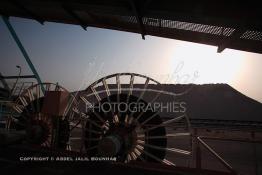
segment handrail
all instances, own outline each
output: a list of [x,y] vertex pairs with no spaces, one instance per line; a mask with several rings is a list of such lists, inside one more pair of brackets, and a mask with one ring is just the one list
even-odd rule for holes
[[[204,142],[200,136],[198,136],[197,139],[197,141],[203,145],[206,149],[220,161],[232,174],[238,174],[229,163],[224,160],[220,155],[219,157],[219,154],[214,151],[208,144]],[[197,162],[198,167],[200,164],[201,167],[201,162],[199,165],[199,162]],[[196,161],[201,161],[202,160],[198,160]],[[201,168],[200,166],[199,168]]]

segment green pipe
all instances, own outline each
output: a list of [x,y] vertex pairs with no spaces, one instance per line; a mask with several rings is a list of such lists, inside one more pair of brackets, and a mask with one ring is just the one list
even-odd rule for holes
[[18,46],[24,57],[29,66],[36,78],[39,85],[40,83],[43,94],[45,91],[45,89],[43,85],[39,75],[29,57],[29,56],[26,51],[18,37],[14,29],[10,23],[8,17],[4,16],[2,16],[2,18],[7,27],[13,38]]

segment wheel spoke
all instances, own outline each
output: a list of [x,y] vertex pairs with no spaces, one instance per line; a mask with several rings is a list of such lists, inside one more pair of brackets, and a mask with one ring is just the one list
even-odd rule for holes
[[71,133],[76,127],[77,129],[77,127],[81,122],[81,120],[79,120],[70,130]]
[[105,78],[104,77],[102,81],[104,88],[105,86],[105,89],[108,97],[109,95],[110,97],[110,91],[107,83]]
[[134,74],[132,74],[130,78],[130,84],[129,88],[130,88],[128,95],[128,98],[131,94],[132,95],[133,90],[134,78]]
[[16,104],[13,106],[17,106],[14,108],[12,108],[16,110],[16,113],[17,111],[20,115],[21,117],[22,112],[25,110],[26,113],[30,113],[29,112],[27,108],[28,104],[26,98],[24,97],[19,97],[18,100],[23,104],[21,105]]
[[71,114],[67,117],[67,119],[69,122],[73,121],[73,120],[75,116],[75,112],[73,110],[69,113]]
[[110,96],[111,94],[107,83],[105,78],[104,77],[102,81],[104,88],[105,86],[105,88],[107,95],[107,100],[110,106],[110,110],[112,115],[114,115],[114,114],[111,103]]
[[[150,117],[143,122],[142,121],[141,126],[144,126],[147,122],[151,120],[155,117],[159,115],[159,112],[154,113],[151,117]],[[142,115],[141,114],[141,116],[142,116]]]
[[[117,104],[120,104],[120,97],[121,91],[120,78],[119,74],[118,73],[116,77],[117,89]],[[119,117],[120,115],[120,113],[117,109],[117,113]]]
[[189,151],[184,150],[175,148],[166,148],[157,146],[144,143],[139,143],[146,147],[152,148],[158,150],[168,151],[173,153],[177,153],[185,155],[191,155],[191,152]]
[[145,82],[143,90],[140,95],[137,101],[138,102],[142,99],[145,93],[145,92],[150,80],[148,77]]
[[[151,104],[155,102],[157,100],[161,93],[159,92],[158,92],[155,98],[148,103]],[[142,110],[142,111],[136,119],[136,121],[137,123],[139,119],[143,116],[144,112],[144,110]],[[146,84],[147,84],[146,86],[145,84],[144,91],[146,87],[147,87],[149,81],[149,78],[148,80],[147,78],[148,82],[146,80]],[[145,121],[145,123],[152,119],[153,118],[155,117],[153,115],[151,119],[150,117],[150,119]],[[158,112],[156,113],[154,114],[156,114],[160,113]]]
[[26,107],[28,104],[25,98],[26,97],[20,97],[18,98],[24,107]]
[[[154,155],[144,150],[140,150],[143,151],[141,152],[148,156],[152,158],[161,163],[167,164],[168,165],[172,165],[169,163],[167,163],[171,161],[166,162],[168,161],[164,161],[167,159],[161,160],[163,159],[160,159]],[[176,164],[171,163],[174,165]],[[140,149],[139,147],[138,149]]]
[[100,103],[101,99],[97,92],[93,86],[91,86],[91,90],[95,96],[98,102]]
[[173,119],[171,119],[160,124],[149,128],[144,130],[144,132],[147,132],[151,130],[156,129],[156,128],[165,126],[177,121],[178,121],[186,117],[186,115],[184,114],[180,116]]
[[175,133],[173,134],[168,134],[161,136],[150,136],[146,137],[143,135],[139,135],[136,137],[140,138],[153,139],[159,139],[173,137],[189,136],[192,134],[188,133]]
[[127,162],[129,162],[133,159],[132,158],[128,152],[127,158]]
[[37,98],[36,103],[37,103],[36,106],[36,110],[40,112],[41,111],[40,106],[40,100],[39,102],[40,96],[40,87],[38,86],[36,86],[36,100]]
[[29,98],[30,103],[32,110],[33,113],[37,112],[35,109],[34,103],[33,103],[35,99],[34,100],[34,96],[33,93],[31,89],[28,89],[27,91],[27,95]]
[[132,153],[130,154],[133,160],[136,160],[137,158],[136,154],[134,152],[130,152]]
[[17,104],[13,106],[13,109],[20,114],[21,113],[23,112],[23,108],[20,107],[23,105],[17,105]]
[[67,104],[63,114],[63,118],[65,118],[68,114],[68,113],[70,110],[73,104],[74,104],[74,107],[79,108],[78,103],[76,103],[76,97],[74,95],[70,95],[69,98],[68,102],[69,101]]
[[120,77],[119,73],[116,77],[117,89],[118,94],[121,94],[121,86],[120,81]]
[[142,154],[135,146],[134,151],[134,152],[138,158],[144,162],[145,162],[145,159],[141,156]]
[[[93,107],[91,103],[86,99],[82,96],[80,96],[80,99],[85,102],[86,105],[89,105],[89,107]],[[93,112],[98,119],[103,123],[105,123],[105,121],[98,113],[93,110]],[[79,111],[79,113],[80,113],[80,112]]]
[[92,108],[94,106],[91,104],[92,103],[88,101],[85,97],[81,96],[80,95],[80,99],[85,103],[88,108]]
[[168,165],[177,166],[175,164],[170,161],[166,159],[163,159],[163,162]]

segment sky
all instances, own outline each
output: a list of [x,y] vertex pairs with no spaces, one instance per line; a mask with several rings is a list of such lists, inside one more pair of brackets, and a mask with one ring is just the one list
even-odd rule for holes
[[[146,40],[142,40],[141,35],[130,33],[89,27],[86,32],[80,26],[47,22],[43,26],[35,21],[19,18],[10,18],[10,21],[29,55],[39,74],[43,82],[49,82],[58,83],[69,90],[72,91],[84,89],[94,81],[104,76],[115,73],[122,72],[133,72],[146,75],[153,78],[162,83],[193,83],[197,84],[218,83],[227,83],[242,93],[262,103],[262,55],[253,53],[227,49],[220,53],[216,53],[217,47],[176,40],[150,36],[146,36]],[[32,74],[32,73],[20,51],[7,29],[1,18],[0,20],[0,72],[4,75],[17,75],[18,71],[16,65],[22,66],[22,74]]]

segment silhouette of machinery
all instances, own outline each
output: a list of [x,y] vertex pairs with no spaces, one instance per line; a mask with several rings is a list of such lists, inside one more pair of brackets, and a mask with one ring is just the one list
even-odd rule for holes
[[[178,137],[187,137],[190,143],[191,137],[189,120],[185,114],[168,120],[164,120],[160,116],[160,112],[152,108],[148,108],[148,104],[154,103],[163,91],[159,90],[154,92],[153,98],[149,101],[144,100],[144,95],[149,91],[153,91],[152,86],[161,84],[153,79],[143,75],[132,73],[119,73],[104,77],[96,81],[83,91],[70,93],[65,89],[57,84],[47,83],[37,84],[25,90],[17,99],[13,108],[12,115],[7,119],[6,126],[9,130],[25,131],[26,143],[43,147],[75,151],[90,157],[98,156],[107,157],[115,157],[117,161],[128,163],[129,161],[160,162],[169,165],[175,165],[175,163],[167,159],[167,153],[181,154],[190,157],[191,155],[191,150],[185,150],[167,146],[170,139],[174,140]],[[176,122],[180,122],[179,124],[180,132],[173,130],[170,134],[165,127],[172,125],[173,129],[177,127]],[[139,80],[140,87],[138,89],[135,82]],[[45,88],[43,92],[41,88]]]
[[[169,153],[185,155],[190,157],[192,153],[191,149],[179,149],[171,146],[169,141],[181,137],[188,137],[189,142],[191,142],[190,124],[185,114],[168,120],[164,119],[158,111],[153,111],[149,109],[143,110],[143,106],[153,103],[158,98],[160,90],[156,90],[152,100],[145,99],[143,95],[152,89],[151,83],[160,84],[147,76],[131,73],[121,73],[107,76],[90,85],[85,91],[69,93],[59,85],[50,83],[41,83],[33,86],[23,92],[12,105],[13,110],[11,115],[7,118],[6,127],[9,131],[17,131],[23,139],[19,139],[31,145],[64,150],[69,150],[90,156],[109,156],[117,157],[117,161],[124,162],[140,161],[147,162],[159,162],[172,166],[176,163],[168,160]],[[258,53],[262,53],[261,36],[262,28],[260,3],[253,1],[248,3],[237,1],[230,2],[223,0],[216,3],[205,1],[178,1],[166,0],[162,1],[134,0],[80,1],[80,0],[61,1],[3,0],[0,4],[0,13],[10,30],[11,26],[7,18],[13,16],[34,19],[42,24],[46,21],[79,25],[85,30],[89,26],[142,34],[143,39],[148,35],[181,40],[217,46],[217,52],[221,52],[227,48]],[[230,165],[225,161],[198,136],[197,142],[206,148],[227,167],[230,172],[235,173]],[[200,173],[201,167],[201,157],[199,151],[196,155],[196,168]],[[140,78],[143,86],[137,89],[133,80]],[[11,93],[5,89],[0,89],[1,96],[8,97]],[[34,75],[40,80],[37,73],[33,71]],[[177,130],[170,129],[169,124]],[[131,107],[126,110],[126,105]],[[128,83],[121,81],[126,79]],[[198,144],[196,150],[200,150]],[[15,35],[14,31],[10,34]]]
[[[54,147],[59,148],[66,149],[67,143],[69,136],[69,121],[65,118],[70,111],[69,107],[70,95],[68,91],[62,87],[56,84],[48,83],[34,85],[23,91],[17,98],[14,103],[12,111],[10,117],[7,118],[6,127],[9,131],[10,130],[24,131],[25,133],[27,143],[34,145],[49,147]],[[42,91],[43,86],[45,90]]]

